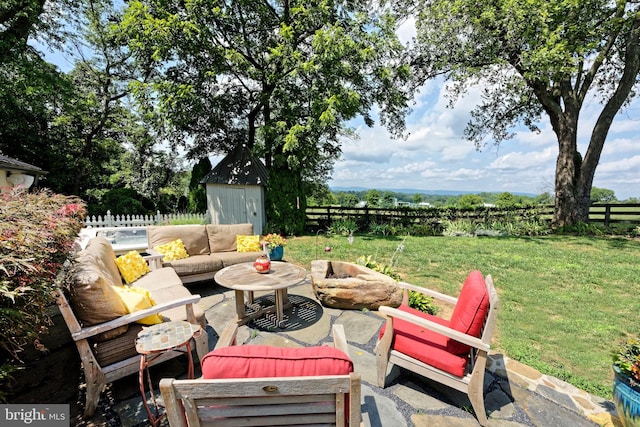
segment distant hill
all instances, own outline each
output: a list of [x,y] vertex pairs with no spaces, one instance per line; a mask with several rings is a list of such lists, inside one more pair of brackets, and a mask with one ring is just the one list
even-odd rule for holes
[[[445,190],[428,190],[404,188],[393,189],[391,188],[375,188],[379,191],[390,191],[395,193],[412,194],[440,195],[453,196],[458,196],[466,194],[495,193],[502,193],[503,191],[496,192],[490,191],[467,191]],[[371,188],[361,187],[330,187],[331,192],[359,192],[371,190]],[[533,197],[537,195],[537,194],[521,192],[510,192],[514,195]]]

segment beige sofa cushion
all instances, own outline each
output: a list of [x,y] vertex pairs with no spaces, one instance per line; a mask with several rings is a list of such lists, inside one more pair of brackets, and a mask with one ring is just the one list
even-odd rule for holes
[[[152,292],[152,296],[158,305],[163,302],[173,301],[181,298],[188,297],[192,295],[188,289],[182,285],[160,289]],[[187,320],[186,310],[185,306],[181,306],[161,312],[160,315],[164,321],[176,321]],[[197,321],[201,326],[206,327],[206,320],[204,310],[200,304],[193,304],[194,313]]]
[[264,255],[264,252],[221,252],[210,255],[211,257],[216,259],[221,263],[223,267],[227,267],[235,264],[247,262],[253,262],[260,256]]
[[[171,268],[162,268],[152,271],[134,283],[135,286],[148,290],[156,304],[161,304],[165,302],[170,302],[180,298],[187,297],[192,295],[188,289],[184,286],[175,271]],[[172,321],[187,320],[185,306],[175,308],[159,313],[164,321]],[[197,320],[202,326],[206,325],[203,308],[198,304],[194,304],[194,310]]]
[[73,271],[73,282],[69,290],[71,304],[77,317],[84,326],[97,324],[112,320],[126,314],[127,310],[119,296],[111,287],[112,283],[102,264],[101,259],[84,250],[77,255]]
[[90,240],[83,252],[91,254],[95,258],[95,263],[105,277],[109,284],[116,286],[117,285],[122,285],[123,281],[116,263],[116,257],[110,242],[102,236],[97,236]]
[[237,235],[253,235],[253,226],[250,222],[245,224],[210,224],[206,225],[206,230],[208,237],[211,253],[222,252],[229,252],[237,250]]
[[182,282],[176,273],[172,268],[159,268],[151,271],[134,282],[132,286],[140,287],[149,290],[153,294],[154,290],[165,288],[167,287],[182,286]]
[[198,255],[183,259],[167,262],[163,262],[163,266],[173,268],[178,275],[179,276],[186,276],[207,273],[213,273],[223,268],[223,262],[211,255]]
[[153,248],[160,245],[169,243],[178,239],[181,239],[187,251],[190,256],[199,255],[205,255],[210,253],[208,236],[204,225],[177,225],[173,226],[148,226],[146,230],[149,248]]

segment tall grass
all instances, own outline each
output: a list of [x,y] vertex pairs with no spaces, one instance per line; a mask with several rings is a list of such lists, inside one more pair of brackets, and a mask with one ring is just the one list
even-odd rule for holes
[[[311,260],[318,258],[352,261],[363,255],[371,255],[374,261],[393,266],[405,281],[456,296],[466,276],[473,268],[492,275],[501,300],[497,330],[494,336],[494,349],[541,371],[567,381],[584,390],[610,399],[612,386],[611,351],[613,344],[637,334],[640,323],[640,241],[634,240],[575,236],[511,237],[404,237],[356,235],[352,244],[343,236],[320,235],[291,238],[285,254],[286,259],[309,268]],[[324,252],[325,246],[332,248],[330,252]]]

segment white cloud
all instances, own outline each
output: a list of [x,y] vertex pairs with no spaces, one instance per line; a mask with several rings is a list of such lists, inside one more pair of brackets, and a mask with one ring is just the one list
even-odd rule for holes
[[486,177],[486,170],[482,169],[477,169],[459,168],[461,169],[450,171],[447,175],[448,180],[466,182],[474,180],[482,179]]
[[503,171],[516,171],[529,170],[533,168],[537,168],[546,167],[549,163],[554,161],[557,155],[557,147],[548,147],[542,151],[536,152],[514,152],[506,154],[493,161],[490,165],[491,168]]
[[[557,146],[557,138],[550,125],[542,123],[538,125],[540,132],[533,132],[526,128],[523,129],[516,132],[513,141],[515,141],[519,144],[524,144],[528,146],[535,147],[539,149],[550,146]],[[507,142],[508,145],[511,142]]]
[[640,197],[640,191],[638,187],[640,184],[640,176],[637,171],[640,171],[640,155],[636,155],[629,158],[625,158],[600,164],[597,169],[594,179],[594,187],[613,189],[618,199],[623,200],[632,197]]
[[640,140],[634,140],[630,138],[614,138],[606,141],[603,149],[603,156],[608,156],[617,154],[622,153],[629,153],[638,152],[640,145]]
[[[447,108],[448,102],[442,80],[433,80],[424,85],[416,95],[414,109],[407,119],[407,128],[410,134],[406,141],[392,140],[386,131],[378,127],[358,129],[362,140],[343,144],[343,161],[337,163],[330,186],[353,186],[383,189],[406,188],[432,190],[525,192],[535,194],[553,190],[558,143],[548,119],[544,116],[539,124],[540,132],[535,134],[522,126],[516,129],[514,138],[496,146],[490,145],[477,152],[473,143],[462,137],[472,110],[480,100],[480,90],[474,89],[455,103],[454,108]],[[640,120],[635,120],[640,110],[640,101],[636,101],[622,114],[616,117],[603,151],[594,181],[595,186],[614,190],[619,200],[640,195],[640,142],[636,136],[640,134]],[[579,148],[584,156],[591,131],[601,107],[598,102],[590,102],[581,116],[579,131]]]
[[[640,128],[640,119],[635,119],[631,118],[627,115],[630,111],[625,112],[627,113],[622,113],[616,116],[611,126],[610,133],[616,133],[637,132],[638,128]],[[640,117],[640,110],[635,108],[635,117]]]
[[599,166],[597,170],[603,174],[618,174],[628,172],[632,172],[637,175],[640,170],[640,154],[632,157],[606,163]]
[[403,44],[409,44],[416,35],[415,18],[410,17],[404,20],[396,31],[397,36]]

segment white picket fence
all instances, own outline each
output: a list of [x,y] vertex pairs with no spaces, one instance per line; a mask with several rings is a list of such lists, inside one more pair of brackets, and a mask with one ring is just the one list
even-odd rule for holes
[[210,223],[209,216],[207,213],[197,214],[163,214],[157,211],[156,215],[112,215],[109,210],[105,216],[91,216],[86,218],[85,223],[85,227],[90,228],[117,227],[142,227],[152,225],[158,225],[169,224],[173,222],[182,223],[195,222]]

